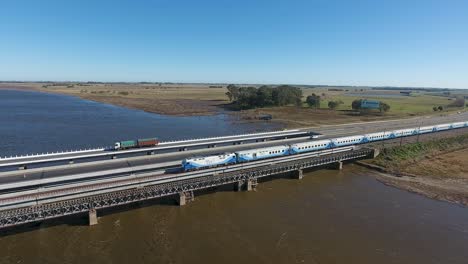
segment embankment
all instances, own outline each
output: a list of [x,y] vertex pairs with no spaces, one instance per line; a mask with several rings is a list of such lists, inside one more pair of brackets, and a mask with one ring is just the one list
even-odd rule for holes
[[423,142],[410,143],[400,146],[393,146],[385,148],[381,151],[381,155],[375,159],[362,162],[366,167],[382,172],[377,175],[377,179],[385,184],[427,196],[435,199],[452,202],[467,206],[468,204],[468,134],[464,134],[445,138],[435,139]]

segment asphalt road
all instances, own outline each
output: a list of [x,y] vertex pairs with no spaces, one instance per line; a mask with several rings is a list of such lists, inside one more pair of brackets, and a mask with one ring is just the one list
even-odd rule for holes
[[[308,141],[309,137],[254,143],[240,145],[220,146],[222,147],[191,150],[180,152],[176,152],[153,155],[95,161],[90,162],[47,167],[33,169],[4,172],[0,172],[0,184],[31,180],[36,179],[56,177],[81,173],[92,172],[114,169],[132,167],[142,165],[171,162],[178,163],[183,159],[191,156],[204,155],[242,150]],[[468,112],[446,116],[438,116],[422,117],[407,119],[387,121],[382,121],[366,123],[359,123],[340,125],[323,126],[314,128],[304,128],[324,135],[320,138],[331,138],[344,136],[357,135],[373,132],[386,131],[394,130],[400,128],[407,128],[447,123],[468,120]]]

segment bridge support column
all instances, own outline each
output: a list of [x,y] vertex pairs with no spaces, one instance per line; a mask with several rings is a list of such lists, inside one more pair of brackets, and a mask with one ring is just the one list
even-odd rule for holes
[[303,171],[302,169],[298,169],[298,170],[293,172],[294,176],[294,178],[301,180],[303,177]]
[[339,162],[333,163],[334,168],[338,170],[342,170],[343,166],[343,162],[341,161],[337,161]]
[[22,165],[18,167],[18,170],[23,170],[27,169],[27,165]]
[[380,150],[376,148],[374,148],[373,151],[373,158],[375,158],[380,154]]
[[70,159],[68,163],[70,164],[74,164],[74,160],[71,159],[71,161]]
[[112,155],[111,158],[112,159],[116,159],[118,157],[116,155]]
[[255,179],[248,179],[246,183],[246,191],[251,191],[256,189],[257,184],[257,180]]
[[154,155],[155,153],[155,151],[149,151],[148,150],[147,155]]
[[97,212],[96,209],[93,208],[89,210],[89,226],[92,226],[98,224]]
[[242,188],[244,184],[243,185],[243,181],[239,181],[235,183],[234,186],[234,190],[237,192],[242,191]]
[[179,205],[182,206],[186,205],[189,201],[190,202],[194,200],[194,195],[193,191],[188,191],[186,192],[180,192],[179,195]]

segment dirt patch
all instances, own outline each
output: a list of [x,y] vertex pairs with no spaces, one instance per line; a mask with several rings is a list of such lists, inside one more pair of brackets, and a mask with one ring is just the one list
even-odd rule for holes
[[379,174],[375,177],[381,182],[387,185],[411,192],[423,195],[430,198],[438,200],[450,202],[466,206],[468,206],[468,179],[464,178],[452,179],[440,179],[424,178],[424,176],[418,177],[407,177],[409,176],[396,177],[392,175],[384,174]]
[[186,116],[197,115],[209,115],[218,113],[224,110],[218,106],[224,103],[221,101],[208,101],[202,100],[180,99],[167,99],[145,98],[128,98],[105,96],[81,95],[81,98],[130,108],[161,114]]
[[365,161],[356,163],[379,172],[376,176],[378,180],[387,185],[423,195],[434,199],[456,203],[461,205],[468,206],[468,136],[466,133],[460,136],[424,143],[415,143],[400,147],[393,147],[392,150],[374,160]]

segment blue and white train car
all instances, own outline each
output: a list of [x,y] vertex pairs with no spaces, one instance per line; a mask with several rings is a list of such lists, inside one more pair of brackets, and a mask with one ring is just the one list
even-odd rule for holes
[[331,140],[320,140],[316,141],[313,141],[301,143],[292,144],[290,147],[290,154],[295,154],[307,152],[312,151],[327,149],[331,147]]
[[451,124],[442,124],[440,125],[436,125],[435,127],[435,131],[441,131],[451,129]]
[[465,122],[454,122],[456,123],[452,123],[452,128],[461,128],[465,126]]
[[195,157],[184,159],[182,162],[182,166],[185,172],[186,171],[195,170],[200,169],[214,167],[222,165],[236,164],[236,154],[234,153],[225,153],[227,154],[222,154],[200,157]]
[[401,137],[413,135],[416,135],[418,132],[417,128],[412,128],[408,129],[404,129],[396,130],[392,131],[394,137]]
[[375,133],[371,133],[364,135],[366,141],[367,140],[368,142],[372,142],[374,141],[390,139],[392,135],[392,132],[377,132]]
[[289,155],[289,146],[287,145],[282,145],[278,146],[270,147],[267,148],[255,149],[240,151],[236,152],[235,154],[237,158],[237,162],[245,162],[252,161],[260,159],[272,158],[273,157],[284,156]]
[[351,145],[357,144],[364,143],[364,139],[365,139],[363,135],[356,135],[358,136],[353,136],[337,138],[330,140],[332,141],[331,143],[332,147],[337,147]]
[[435,126],[422,126],[424,127],[420,127],[418,130],[418,133],[421,134],[433,132],[435,128]]

